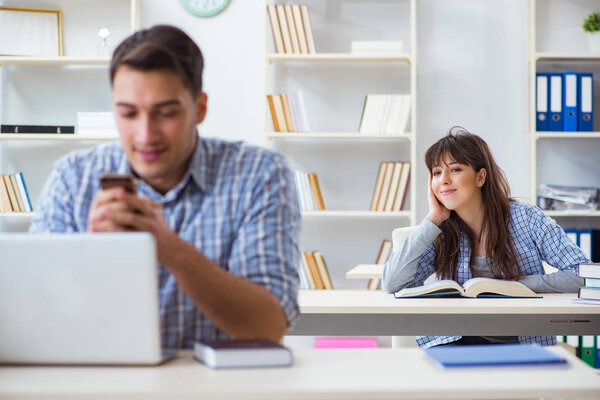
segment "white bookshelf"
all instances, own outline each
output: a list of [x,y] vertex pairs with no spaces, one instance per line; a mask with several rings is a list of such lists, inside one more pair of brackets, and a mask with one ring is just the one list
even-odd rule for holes
[[[366,288],[367,281],[347,281],[345,272],[354,265],[374,263],[383,238],[391,240],[391,232],[395,227],[413,225],[415,221],[416,188],[417,90],[416,0],[311,0],[300,2],[289,0],[266,0],[264,4],[307,4],[317,53],[311,54],[284,54],[276,53],[268,14],[266,18],[265,94],[291,93],[298,90],[303,92],[310,132],[274,132],[270,111],[265,99],[265,143],[284,155],[292,169],[317,173],[326,208],[322,211],[302,211],[303,228],[300,243],[302,251],[322,251],[335,289],[354,288]],[[407,131],[402,134],[358,134],[359,126],[365,98],[369,94],[403,94],[411,96],[411,110]],[[412,164],[407,198],[403,210],[394,212],[375,212],[369,210],[379,166],[382,161],[408,161]],[[402,52],[366,54],[349,53],[351,40],[403,40]]]
[[[536,203],[539,185],[543,183],[554,184],[600,187],[600,175],[597,170],[600,163],[600,98],[598,94],[600,85],[600,53],[592,53],[588,50],[585,35],[581,27],[584,17],[597,10],[598,2],[591,0],[528,0],[528,29],[529,125],[529,183],[530,199]],[[581,72],[591,72],[594,76],[594,132],[566,132],[536,131],[536,72],[566,72],[568,71]],[[565,228],[600,228],[600,211],[588,210],[570,210],[566,211],[544,211],[546,215],[556,219]]]
[[[109,55],[99,56],[97,50],[98,43],[97,32],[100,27],[107,26],[112,30],[109,39],[109,53],[127,36],[139,28],[140,0],[28,0],[26,7],[60,9],[62,13],[62,55],[55,57],[0,56],[0,123],[10,125],[76,125],[76,112],[81,111],[110,111],[110,87],[108,77]],[[55,161],[70,151],[91,146],[100,142],[117,140],[117,136],[83,135],[71,134],[0,134],[0,174],[12,174],[22,172],[33,207],[34,213],[20,213],[14,212],[0,213],[0,232],[27,231],[36,208],[39,195]]]

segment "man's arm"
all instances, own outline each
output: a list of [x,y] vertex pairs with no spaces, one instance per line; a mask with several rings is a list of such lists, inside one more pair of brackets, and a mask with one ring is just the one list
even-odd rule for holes
[[[265,338],[277,341],[283,336],[290,320],[297,314],[297,277],[295,268],[298,255],[299,214],[296,195],[289,172],[286,168],[258,185],[232,247],[228,272],[207,258],[191,244],[182,239],[167,225],[159,205],[147,199],[128,194],[121,188],[106,190],[96,196],[90,213],[89,228],[96,231],[134,230],[151,232],[156,237],[159,261],[167,267],[183,291],[216,326],[237,338]],[[239,272],[244,278],[234,275],[233,271]]]

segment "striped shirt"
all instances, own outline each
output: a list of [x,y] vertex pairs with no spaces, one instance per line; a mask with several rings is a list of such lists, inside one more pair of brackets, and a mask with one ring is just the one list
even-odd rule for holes
[[[167,225],[181,237],[191,243],[205,256],[232,274],[264,286],[278,298],[290,325],[294,322],[299,313],[297,304],[298,278],[296,267],[299,261],[299,249],[300,215],[293,175],[281,155],[262,148],[214,139],[200,138],[188,170],[181,181],[163,196],[145,182],[139,181],[138,194],[162,204]],[[130,165],[119,143],[115,142],[73,152],[58,160],[42,192],[37,211],[30,228],[31,233],[54,232],[86,232],[89,208],[99,188],[98,181],[103,172],[131,173]],[[228,338],[227,334],[212,323],[179,288],[174,278],[163,265],[158,265],[159,303],[162,344],[163,348],[191,348],[195,340]]]
[[[520,202],[510,202],[508,229],[511,235],[521,270],[522,280],[525,285],[546,288],[543,278],[554,275],[564,280],[564,285],[558,284],[552,290],[572,290],[580,285],[581,280],[576,277],[578,264],[589,261],[582,251],[566,235],[563,229],[542,212],[538,207]],[[402,249],[392,255],[384,267],[383,288],[390,292],[398,290],[403,287],[412,287],[421,286],[427,278],[435,272],[435,238],[442,232],[432,223],[426,219],[406,241]],[[458,260],[457,283],[462,284],[472,277],[469,265],[471,251],[465,234],[461,231]],[[417,343],[424,348],[458,341],[462,336],[416,336]],[[542,345],[556,345],[556,336],[519,336],[519,343],[538,343]],[[557,268],[560,272],[544,276],[543,261]]]

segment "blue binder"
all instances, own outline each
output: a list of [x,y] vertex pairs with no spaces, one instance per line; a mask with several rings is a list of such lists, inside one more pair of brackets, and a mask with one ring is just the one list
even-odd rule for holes
[[549,74],[549,100],[550,110],[549,131],[563,131],[562,107],[563,101],[562,97],[563,83],[563,74]]
[[563,75],[562,106],[563,112],[563,131],[576,132],[577,130],[578,111],[577,92],[577,85],[578,77],[576,72],[565,72]]
[[548,131],[549,123],[549,117],[548,106],[549,95],[548,73],[537,73],[536,76],[536,131]]
[[593,74],[589,73],[580,73],[578,76],[578,102],[579,106],[578,119],[578,131],[593,131]]

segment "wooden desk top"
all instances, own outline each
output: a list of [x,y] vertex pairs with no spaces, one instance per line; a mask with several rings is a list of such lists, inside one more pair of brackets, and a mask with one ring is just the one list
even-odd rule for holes
[[592,305],[576,304],[571,301],[578,296],[574,293],[544,293],[542,298],[482,298],[478,299],[462,298],[425,298],[395,299],[393,295],[382,291],[352,290],[339,289],[337,290],[300,290],[299,297],[300,310],[302,314],[452,314],[492,314],[496,315],[507,314],[568,314],[572,315],[583,314],[600,314],[600,306]]
[[21,399],[126,399],[215,399],[260,400],[279,399],[377,399],[432,398],[436,399],[457,398],[465,399],[506,398],[575,397],[600,398],[600,375],[563,349],[551,348],[569,358],[571,365],[566,368],[533,367],[521,368],[485,368],[442,370],[433,365],[423,352],[416,348],[398,349],[333,349],[295,351],[295,364],[288,368],[244,369],[214,371],[192,360],[190,352],[182,352],[178,358],[156,367],[16,367],[6,366],[0,367],[0,398]]

